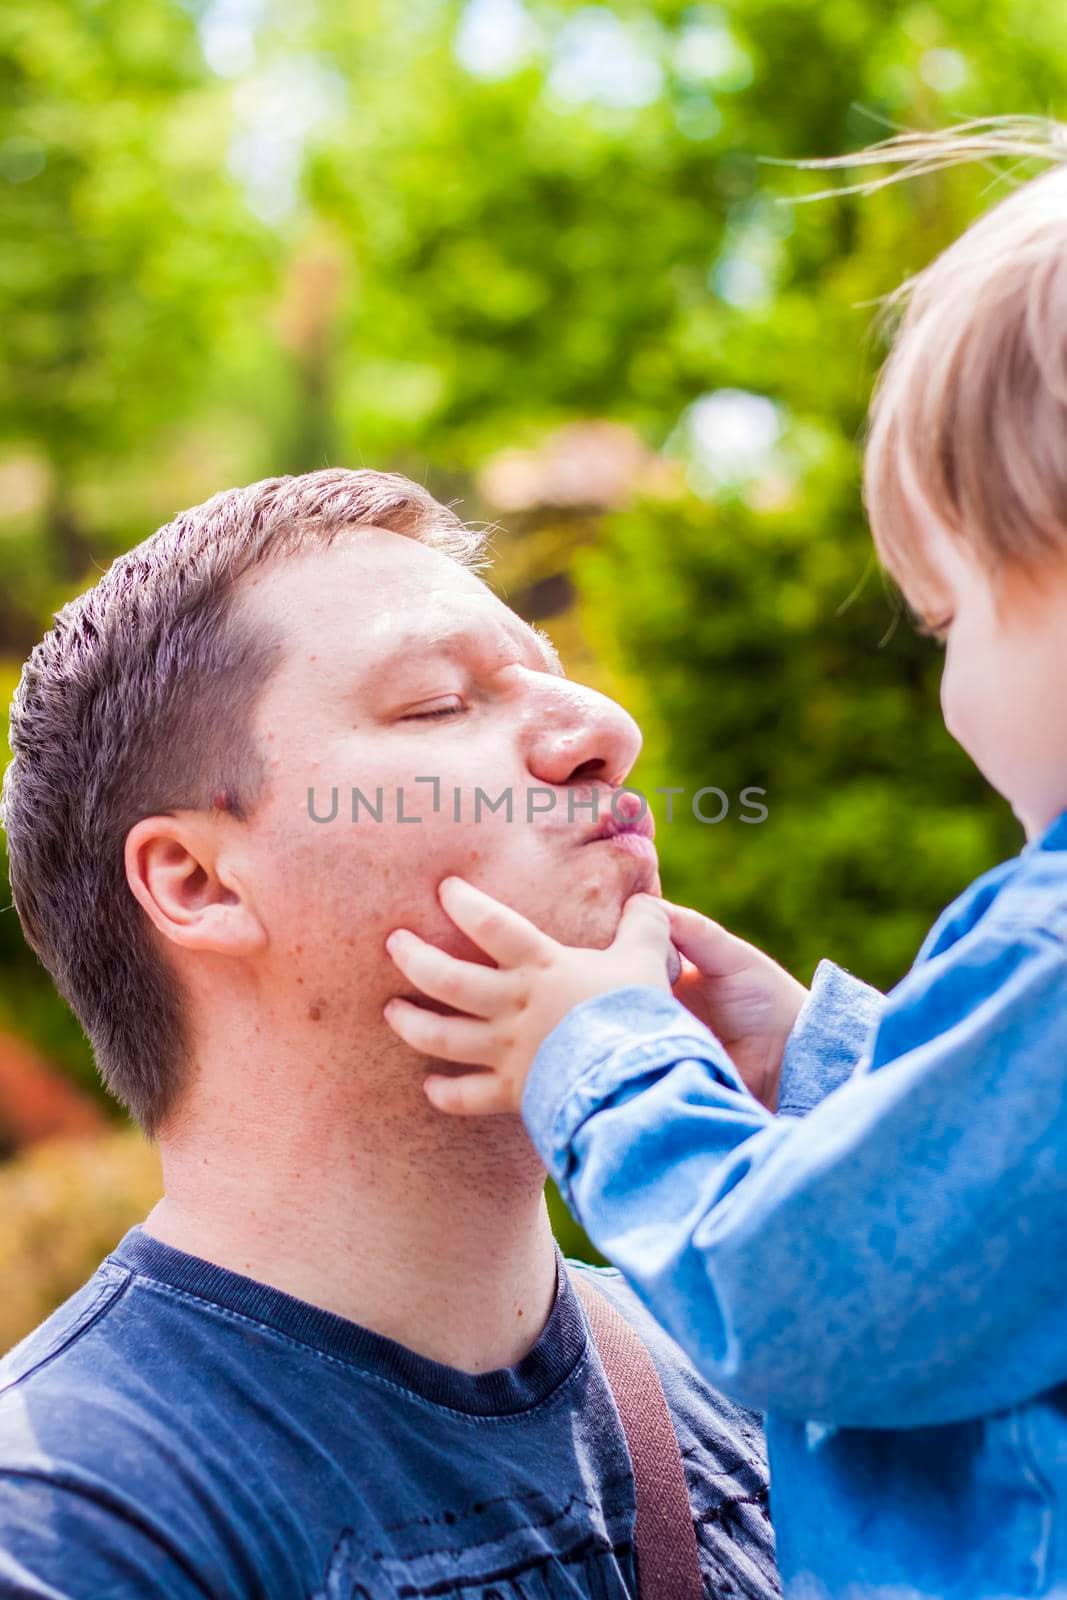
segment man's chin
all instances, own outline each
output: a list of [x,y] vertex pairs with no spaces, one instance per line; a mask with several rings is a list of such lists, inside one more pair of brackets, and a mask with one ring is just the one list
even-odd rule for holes
[[545,932],[561,943],[577,947],[596,949],[606,948],[614,939],[626,904],[633,895],[644,892],[661,898],[662,893],[658,869],[653,862],[620,854],[620,859],[615,871],[563,885],[558,896],[542,910],[524,913]]
[[610,887],[606,884],[609,896],[613,894],[616,914],[616,926],[626,904],[633,895],[643,893],[662,898],[662,890],[657,857],[653,853],[645,851],[639,854],[633,854],[616,845],[610,844],[606,848],[611,852],[614,871]]

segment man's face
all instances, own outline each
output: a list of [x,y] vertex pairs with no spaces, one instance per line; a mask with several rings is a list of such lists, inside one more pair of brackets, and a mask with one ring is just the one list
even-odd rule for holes
[[[391,532],[360,529],[326,549],[283,561],[248,580],[244,595],[251,617],[285,630],[287,659],[263,692],[253,731],[269,765],[264,802],[242,832],[243,868],[256,908],[271,937],[268,980],[306,1017],[332,1025],[323,1031],[382,1026],[381,1005],[390,994],[411,992],[384,949],[385,934],[402,925],[468,959],[479,955],[443,913],[435,894],[441,878],[455,872],[506,901],[560,941],[600,948],[611,942],[626,898],[638,891],[660,892],[654,852],[648,841],[589,840],[597,825],[591,810],[567,805],[599,795],[599,821],[611,816],[610,794],[623,782],[640,748],[639,728],[616,703],[565,678],[550,646],[473,575],[439,553]],[[504,807],[475,816],[476,789],[493,802],[510,790],[512,821]],[[361,801],[353,822],[353,787],[375,806],[381,789],[382,821],[375,821]]]

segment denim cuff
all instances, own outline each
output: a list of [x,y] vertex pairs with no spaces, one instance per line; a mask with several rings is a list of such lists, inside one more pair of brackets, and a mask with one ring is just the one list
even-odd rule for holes
[[852,1075],[873,1038],[886,998],[878,991],[828,960],[821,960],[816,970],[809,993],[790,1034],[783,1056],[779,1092],[778,1114],[803,1116]]
[[745,1091],[726,1053],[712,1033],[669,993],[653,986],[627,986],[589,999],[574,1006],[543,1040],[535,1056],[525,1087],[521,1109],[526,1127],[544,1163],[567,1199],[572,1139],[587,1117],[627,1083],[686,1058],[705,1060],[729,1087]]

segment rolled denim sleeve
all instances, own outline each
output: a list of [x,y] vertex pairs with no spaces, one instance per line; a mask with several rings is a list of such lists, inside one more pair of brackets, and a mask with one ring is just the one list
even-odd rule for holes
[[822,960],[816,969],[808,996],[796,1020],[783,1054],[777,1107],[779,1114],[803,1115],[852,1075],[872,1040],[884,1003],[884,995],[828,960]]
[[[666,993],[650,988],[622,989],[577,1006],[542,1043],[529,1080],[522,1110],[541,1153],[587,1232],[711,1381],[749,1406],[786,1417],[859,1427],[910,1427],[959,1421],[1013,1405],[1067,1378],[1067,997],[1067,966],[1062,942],[1037,931],[1010,937],[975,932],[947,953],[916,968],[882,1003],[874,1035],[857,1069],[805,1117],[772,1116],[747,1093],[718,1041]],[[819,1034],[816,1003],[795,1044]]]

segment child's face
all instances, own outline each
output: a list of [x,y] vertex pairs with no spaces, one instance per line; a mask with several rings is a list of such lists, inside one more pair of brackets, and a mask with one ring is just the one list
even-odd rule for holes
[[924,533],[925,576],[901,581],[906,599],[928,628],[945,641],[946,656],[940,696],[946,726],[993,786],[1006,798],[1032,839],[1067,807],[1067,674],[1064,661],[1067,638],[1067,557],[1047,562],[1035,579],[1016,566],[990,575],[968,549],[937,526]]

